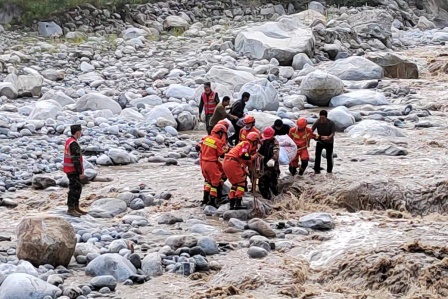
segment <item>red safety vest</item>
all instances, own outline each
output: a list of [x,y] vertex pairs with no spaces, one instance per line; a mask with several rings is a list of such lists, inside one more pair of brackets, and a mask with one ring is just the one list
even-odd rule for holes
[[205,115],[213,115],[214,112],[217,105],[217,104],[215,100],[215,92],[213,91],[211,91],[207,98],[207,94],[204,92],[202,95],[202,100],[204,104],[204,111]]
[[[70,148],[71,143],[76,142],[78,141],[75,138],[71,137],[66,141],[64,153],[63,169],[64,173],[75,173],[77,172],[75,167],[74,166],[71,153]],[[81,155],[80,159],[82,170],[84,170],[83,165],[83,159]]]

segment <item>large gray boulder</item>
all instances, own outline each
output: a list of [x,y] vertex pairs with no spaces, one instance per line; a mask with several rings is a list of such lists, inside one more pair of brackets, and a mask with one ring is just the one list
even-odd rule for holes
[[[281,119],[281,118],[275,115],[268,113],[265,112],[249,111],[248,115],[252,115],[255,118],[256,122],[256,128],[260,130],[261,131],[268,126],[272,126],[276,119]],[[238,218],[236,217],[230,217],[233,218]]]
[[0,96],[5,96],[10,99],[14,99],[18,97],[18,92],[16,87],[13,83],[9,82],[3,82],[1,83],[0,84]]
[[294,21],[289,20],[284,23],[278,22],[270,22],[260,25],[245,27],[237,36],[235,42],[235,50],[240,53],[255,59],[269,59],[276,58],[281,64],[288,65],[292,65],[293,57],[298,53],[306,53],[309,57],[313,55],[315,41],[311,29]]
[[15,273],[7,276],[3,282],[0,287],[0,299],[42,299],[48,296],[51,298],[56,298],[61,297],[62,293],[61,289],[42,280],[31,275],[23,273]]
[[389,14],[386,10],[376,8],[374,9],[362,10],[354,14],[351,14],[347,19],[348,24],[352,26],[353,30],[355,30],[359,37],[365,40],[377,39],[382,42],[385,46],[390,48],[392,45],[392,33],[391,29],[393,20],[394,22],[394,17]]
[[394,53],[386,52],[371,52],[366,55],[366,58],[378,65],[382,67],[384,71],[384,76],[389,78],[410,79],[418,79],[419,73],[417,65],[404,57]]
[[37,120],[56,119],[58,115],[62,114],[62,107],[60,104],[53,100],[43,100],[45,101],[40,101],[36,102],[35,108],[33,109],[31,113],[28,117],[28,119],[33,120]]
[[219,83],[223,85],[232,91],[239,91],[243,85],[247,83],[255,80],[254,75],[250,73],[245,71],[235,70],[225,67],[221,66],[213,66],[207,73],[205,77],[211,82]]
[[166,96],[169,98],[171,97],[179,99],[185,98],[186,99],[193,99],[195,94],[195,90],[192,88],[178,84],[171,84],[168,88],[166,92]]
[[334,122],[337,131],[343,131],[347,128],[355,124],[356,121],[355,118],[346,107],[342,106],[341,106],[331,110],[328,114],[328,118]]
[[327,213],[312,213],[307,215],[303,216],[299,219],[298,225],[302,227],[314,229],[319,230],[326,230],[333,229],[334,227],[334,223],[331,215]]
[[133,163],[134,161],[131,156],[130,153],[125,150],[117,148],[112,148],[108,150],[108,155],[112,162],[116,165],[125,165]]
[[195,126],[196,122],[196,117],[191,114],[191,113],[187,111],[182,111],[177,117],[177,122],[178,126],[177,127],[178,131],[186,131],[193,130]]
[[406,137],[402,131],[398,128],[390,125],[384,122],[375,120],[363,120],[357,124],[346,129],[345,131],[350,137],[355,138],[367,138],[384,137],[389,138]]
[[327,106],[332,98],[341,94],[344,92],[344,84],[341,79],[335,76],[319,70],[317,70],[305,76],[301,83],[300,88],[303,94],[307,97],[308,103],[319,106]]
[[389,103],[385,96],[381,93],[372,90],[368,90],[360,89],[361,90],[356,90],[348,93],[342,94],[331,99],[330,106],[336,107],[339,106],[344,106],[348,108],[358,105],[365,105],[367,104],[375,106],[384,105],[389,105]]
[[114,277],[118,282],[122,282],[128,279],[131,275],[135,275],[137,271],[131,262],[122,256],[118,254],[114,253],[107,253],[109,254],[104,254],[97,257],[90,262],[85,269],[85,273],[90,276],[101,276],[110,275]]
[[76,236],[72,225],[62,218],[48,215],[42,215],[23,218],[16,229],[17,241],[17,255],[19,259],[27,260],[37,267],[41,265],[50,264],[56,267],[61,265],[67,267],[76,248]]
[[361,80],[378,79],[382,79],[384,76],[384,72],[382,67],[364,57],[357,56],[353,56],[348,58],[335,61],[327,70],[330,74],[338,77],[343,80],[350,80],[357,81]]
[[304,53],[298,53],[300,54],[296,54],[293,58],[292,66],[294,69],[295,70],[302,70],[306,64],[308,64],[312,67],[313,63],[309,57]]
[[48,37],[58,37],[62,35],[63,35],[63,31],[61,27],[53,21],[51,22],[39,22],[38,25],[38,31],[41,36]]
[[42,76],[38,75],[20,75],[22,76],[18,76],[17,87],[18,93],[23,96],[41,96],[41,92],[44,80]]
[[136,107],[140,104],[152,106],[157,106],[162,104],[163,102],[161,98],[159,96],[155,95],[151,95],[141,98],[137,98],[130,101],[130,104],[135,107]]
[[179,16],[175,16],[171,15],[167,17],[166,17],[163,23],[163,28],[166,30],[175,29],[177,28],[183,30],[187,30],[189,26],[188,21],[187,21],[183,18]]
[[121,213],[125,212],[127,209],[127,204],[122,200],[114,198],[103,198],[99,199],[92,203],[89,213],[92,217],[99,218],[112,218]]
[[75,104],[75,100],[65,94],[61,91],[59,91],[51,90],[43,94],[43,96],[38,100],[40,101],[49,100],[53,100],[57,102],[60,106],[64,107],[70,105]]
[[246,109],[250,110],[275,111],[279,108],[279,104],[278,93],[274,86],[266,79],[261,79],[244,84],[239,93],[239,98],[241,98],[243,92],[249,92],[251,96],[250,95],[250,99],[246,104]]
[[99,93],[90,93],[81,97],[76,103],[76,109],[78,112],[89,111],[94,111],[107,109],[111,111],[115,114],[119,114],[122,110],[121,106],[117,102],[110,98],[106,96]]
[[165,106],[157,106],[153,108],[152,108],[149,113],[146,114],[145,119],[151,124],[155,124],[159,127],[163,128],[167,126],[171,126],[172,127],[177,128],[177,124],[176,120],[170,110]]
[[142,261],[142,271],[147,275],[152,276],[150,277],[158,276],[163,274],[162,259],[159,253],[148,253]]

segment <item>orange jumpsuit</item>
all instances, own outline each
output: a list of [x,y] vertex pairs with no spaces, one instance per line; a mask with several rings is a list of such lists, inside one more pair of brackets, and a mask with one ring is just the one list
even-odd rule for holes
[[226,154],[224,159],[223,166],[224,172],[229,181],[232,185],[229,195],[230,200],[243,197],[246,184],[247,172],[246,170],[247,162],[251,160],[252,144],[248,141],[242,141],[233,148]]
[[211,197],[218,197],[217,190],[221,183],[223,176],[223,170],[221,162],[219,161],[219,157],[225,154],[226,149],[220,138],[216,136],[210,135],[203,138],[202,143],[200,150],[200,162],[202,173],[204,177],[205,181],[204,187],[204,191],[209,192]]
[[247,135],[252,132],[256,132],[256,133],[260,134],[260,131],[253,126],[250,130],[249,128],[249,130],[244,127],[240,129],[239,141],[246,141]]
[[294,127],[290,129],[288,136],[294,141],[297,146],[297,153],[294,159],[291,161],[290,166],[295,167],[295,168],[299,167],[299,157],[301,161],[309,161],[309,154],[307,149],[310,144],[310,140],[315,138],[315,136],[310,128],[306,127],[304,129],[300,130]]

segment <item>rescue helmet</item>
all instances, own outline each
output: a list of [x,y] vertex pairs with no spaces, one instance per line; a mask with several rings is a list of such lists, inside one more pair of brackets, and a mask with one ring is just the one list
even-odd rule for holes
[[243,122],[245,125],[248,124],[255,123],[255,118],[253,116],[249,115],[248,115],[244,117]]
[[256,132],[250,132],[247,136],[246,138],[247,140],[252,142],[259,141],[260,139],[260,135]]
[[307,125],[307,120],[304,118],[299,118],[297,121],[297,127],[300,129],[304,129]]
[[229,124],[228,122],[224,120],[219,120],[217,124],[222,125],[224,125],[228,131],[230,125]]
[[274,137],[275,133],[274,129],[271,127],[266,127],[263,132],[263,139],[268,140]]
[[223,125],[218,124],[213,127],[215,128],[213,128],[211,133],[213,134],[217,134],[221,132],[224,134],[228,133],[227,132],[227,128]]

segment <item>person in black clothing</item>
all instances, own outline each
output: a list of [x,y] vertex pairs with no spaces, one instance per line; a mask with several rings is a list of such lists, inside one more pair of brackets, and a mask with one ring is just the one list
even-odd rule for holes
[[291,127],[287,125],[283,123],[284,122],[280,119],[276,119],[278,120],[275,120],[274,124],[272,127],[274,130],[275,131],[275,135],[273,136],[283,135],[287,135],[289,132],[290,128]]
[[317,129],[316,139],[317,143],[316,144],[315,159],[314,170],[316,174],[319,174],[321,169],[320,166],[321,162],[321,158],[323,149],[327,150],[326,151],[327,167],[327,173],[332,173],[333,167],[333,152],[334,144],[335,126],[334,122],[327,118],[328,114],[326,110],[322,110],[319,114],[319,119],[313,124],[312,129],[313,133]]
[[238,119],[235,119],[231,121],[232,124],[234,128],[235,132],[228,140],[231,145],[235,145],[238,144],[239,140],[239,136],[241,127],[237,125],[238,120],[239,119],[243,117],[244,117],[244,110],[247,102],[249,101],[250,97],[250,93],[246,92],[244,92],[241,99],[233,103],[233,104],[230,111],[230,115],[236,116]]

